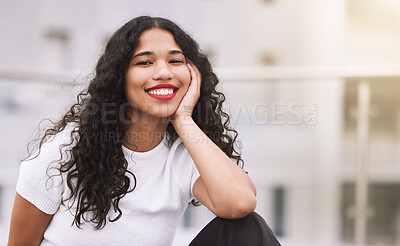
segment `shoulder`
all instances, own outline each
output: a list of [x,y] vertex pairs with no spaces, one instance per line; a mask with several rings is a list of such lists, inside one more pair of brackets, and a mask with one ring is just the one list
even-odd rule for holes
[[44,142],[42,146],[55,145],[59,145],[72,143],[78,140],[79,135],[78,134],[79,125],[77,123],[71,122],[64,126],[60,131],[46,139]]
[[74,133],[77,128],[76,124],[68,124],[61,131],[45,140],[43,143],[35,153],[21,163],[18,179],[16,187],[16,191],[25,199],[47,214],[54,214],[57,210],[62,199],[62,195],[64,191],[65,185],[63,185],[64,174],[61,174],[60,169],[63,162],[69,161],[71,158],[69,148],[74,145],[75,140]]
[[61,156],[67,154],[67,150],[72,148],[76,143],[79,137],[76,129],[79,129],[79,125],[76,123],[68,123],[61,131],[44,139],[41,145],[38,144],[37,149],[25,160],[21,164],[22,166],[28,163],[42,163],[43,165],[50,164],[49,162],[54,161],[61,158]]
[[52,142],[54,142],[58,144],[65,144],[72,143],[77,140],[78,140],[79,134],[78,136],[79,125],[78,123],[72,122],[64,126],[61,131],[60,131],[46,140],[46,144],[48,144]]

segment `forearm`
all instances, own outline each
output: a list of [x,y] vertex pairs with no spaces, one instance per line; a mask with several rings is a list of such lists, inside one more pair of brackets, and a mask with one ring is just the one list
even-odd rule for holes
[[245,172],[237,165],[215,144],[205,134],[190,117],[182,118],[174,121],[174,125],[175,129],[186,147],[198,169],[205,186],[210,199],[213,205],[216,209],[223,210],[230,208],[242,203],[255,203],[256,190],[254,184]]

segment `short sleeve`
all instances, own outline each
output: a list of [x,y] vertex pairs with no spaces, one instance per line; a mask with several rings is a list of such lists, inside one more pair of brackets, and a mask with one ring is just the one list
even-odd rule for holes
[[192,173],[191,174],[191,195],[190,200],[195,199],[193,192],[193,188],[194,184],[200,176],[200,175],[195,164],[191,158]]
[[16,189],[17,193],[45,213],[50,214],[54,214],[58,209],[62,201],[62,197],[64,190],[63,180],[58,169],[61,158],[68,158],[64,147],[61,156],[60,146],[65,143],[69,143],[70,130],[69,133],[65,130],[53,136],[42,145],[41,149],[26,160],[21,163]]

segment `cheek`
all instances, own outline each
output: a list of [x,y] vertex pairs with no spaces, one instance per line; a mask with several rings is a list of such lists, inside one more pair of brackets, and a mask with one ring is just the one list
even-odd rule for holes
[[126,88],[130,88],[133,89],[139,87],[140,87],[143,85],[143,81],[147,80],[146,79],[146,78],[144,75],[144,74],[131,71],[128,71],[128,72],[125,77],[125,84]]
[[135,78],[133,75],[134,74],[130,71],[129,70],[126,74],[125,79],[125,87],[127,88],[131,87],[134,82]]
[[186,67],[182,67],[179,71],[177,75],[178,76],[180,81],[181,81],[183,87],[187,88],[189,86],[191,79],[190,73],[189,69],[185,66]]

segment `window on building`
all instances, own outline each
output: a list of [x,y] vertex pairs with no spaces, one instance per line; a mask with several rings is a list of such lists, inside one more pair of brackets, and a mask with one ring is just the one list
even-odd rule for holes
[[275,2],[275,0],[262,0],[263,3],[269,4]]
[[[369,244],[382,245],[400,245],[400,183],[374,183],[369,185],[368,200],[368,209],[367,232],[366,242]],[[341,223],[342,233],[342,238],[345,243],[354,243],[355,203],[355,187],[353,183],[347,183],[342,186]]]
[[259,59],[262,66],[271,66],[276,65],[276,59],[274,55],[272,53],[268,52],[264,52],[262,53],[261,54],[261,55]]
[[68,31],[63,28],[51,27],[44,34],[45,39],[46,49],[41,52],[45,52],[42,56],[45,60],[43,61],[47,67],[55,69],[62,69],[69,68],[71,61],[71,54],[69,44],[70,46],[70,35]]
[[284,219],[285,195],[285,191],[284,187],[279,186],[281,187],[276,187],[273,192],[273,199],[274,205],[273,203],[274,218],[273,220],[274,224],[273,228],[276,236],[283,236],[284,234]]
[[[399,166],[400,162],[400,153],[398,150],[400,146],[400,98],[398,94],[400,88],[399,77],[388,77],[386,78],[369,78],[364,80],[370,86],[370,101],[369,142],[370,146],[369,161],[371,166],[378,166],[390,168],[394,166]],[[344,164],[347,166],[354,165],[356,156],[356,145],[357,123],[358,101],[357,90],[361,79],[349,79],[345,85],[344,116],[345,144],[344,148],[345,154]]]
[[[368,167],[368,192],[366,242],[370,244],[381,245],[400,245],[400,183],[396,181],[400,179],[400,135],[400,98],[398,92],[400,88],[399,77],[381,77],[379,78],[351,78],[346,81],[343,112],[344,134],[344,170],[349,177],[355,177],[356,172],[357,152],[358,88],[361,82],[366,84],[370,89],[368,142],[369,148],[367,159]],[[342,186],[341,221],[341,235],[344,243],[354,243],[355,231],[355,183],[348,182]]]

